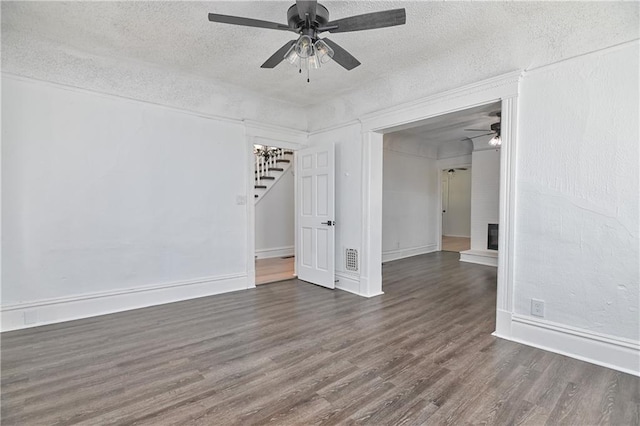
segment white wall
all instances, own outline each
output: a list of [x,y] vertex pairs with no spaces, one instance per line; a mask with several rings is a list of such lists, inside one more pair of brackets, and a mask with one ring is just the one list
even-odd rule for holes
[[[382,261],[387,261],[435,251],[438,243],[437,226],[438,204],[438,175],[437,160],[411,153],[401,152],[403,148],[401,138],[392,134],[384,135],[383,168],[382,242]],[[407,140],[407,148],[411,152],[412,142]]]
[[[529,344],[626,371],[637,371],[640,336],[639,303],[640,296],[639,251],[639,137],[638,42],[633,42],[571,59],[526,73],[522,79],[518,100],[517,171],[515,186],[515,216],[514,267],[513,311],[508,313],[508,337]],[[545,318],[541,321],[530,317],[531,298],[545,300]],[[363,220],[362,211],[355,209],[342,226],[358,229]],[[367,160],[364,146],[360,153],[353,151],[348,158],[355,165]],[[326,134],[337,140],[348,135],[345,126],[315,136]],[[349,189],[354,194],[362,193],[362,187],[352,184]],[[337,181],[337,191],[344,191],[343,182]]]
[[638,119],[639,115],[638,44],[633,43],[567,61],[529,73],[521,85],[517,173],[515,313],[530,315],[530,298],[545,300],[545,319],[591,331],[640,341],[639,286],[639,146]]
[[471,250],[487,251],[488,228],[488,224],[499,224],[499,203],[500,181],[500,151],[492,149],[491,150],[475,151],[472,154],[472,167],[471,174],[472,178],[471,201]]
[[441,180],[446,183],[442,186],[444,192],[447,187],[447,194],[443,194],[443,205],[442,210],[447,210],[443,214],[442,235],[446,236],[463,237],[470,237],[471,233],[471,226],[472,172],[469,168],[466,170],[457,170],[451,175],[445,170],[441,172]]
[[[247,255],[247,205],[237,205],[237,197],[246,195],[246,142],[241,122],[213,120],[153,105],[64,88],[36,81],[2,77],[2,219],[3,237],[2,304],[4,329],[23,326],[24,309],[33,310],[28,321],[48,322],[226,291],[246,287]],[[88,296],[94,297],[91,305],[67,307]],[[53,308],[41,305],[43,301],[58,301]],[[142,287],[151,291],[134,293]]]
[[257,258],[263,258],[285,256],[294,254],[294,241],[295,237],[294,218],[295,213],[294,196],[294,176],[291,168],[280,177],[270,189],[257,203],[255,207],[255,248]]

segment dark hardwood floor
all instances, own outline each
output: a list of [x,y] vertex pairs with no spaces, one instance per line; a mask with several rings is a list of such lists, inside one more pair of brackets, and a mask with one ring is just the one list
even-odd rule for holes
[[368,299],[291,280],[244,291],[2,334],[2,425],[81,424],[143,424],[147,425],[354,424],[388,425],[405,424],[590,424],[638,425],[640,416],[640,378],[490,336],[494,328],[496,268],[457,262],[458,254],[441,252],[388,263],[384,267],[384,296]]

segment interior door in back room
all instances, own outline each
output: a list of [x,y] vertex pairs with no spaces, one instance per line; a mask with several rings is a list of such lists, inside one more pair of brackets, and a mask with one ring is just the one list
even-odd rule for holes
[[334,144],[330,143],[303,149],[298,152],[297,161],[297,195],[296,199],[297,221],[298,254],[296,258],[298,279],[329,288],[335,288],[334,278],[335,274],[335,204],[334,200],[335,188],[335,151]]

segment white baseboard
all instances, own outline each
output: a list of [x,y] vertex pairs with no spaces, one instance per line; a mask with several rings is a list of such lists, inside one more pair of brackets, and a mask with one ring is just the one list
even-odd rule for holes
[[[496,336],[534,347],[574,358],[637,376],[640,376],[640,342],[589,331],[523,315],[512,314],[510,330],[506,333],[500,333],[496,330]],[[510,333],[510,338],[506,335]]]
[[360,292],[360,284],[358,276],[345,273],[336,272],[335,275],[336,282],[335,283],[335,288],[345,291],[362,296],[363,296]]
[[255,249],[255,255],[257,259],[262,259],[279,257],[292,256],[294,255],[294,246],[289,246],[285,247],[280,247],[264,249]]
[[450,234],[452,235],[447,235],[443,234],[444,237],[448,237],[463,238],[470,238],[470,235],[456,235]]
[[470,250],[460,252],[460,261],[471,263],[497,267],[498,265],[498,251],[471,250]]
[[335,288],[344,291],[363,297],[369,298],[378,296],[384,294],[382,291],[378,293],[370,294],[366,294],[361,291],[361,288],[367,285],[362,282],[357,274],[352,274],[344,272],[336,272],[335,276],[336,278]]
[[437,251],[437,244],[430,244],[430,245],[408,248],[385,251],[382,254],[382,263],[414,256],[419,255],[425,254]]
[[8,331],[74,320],[180,301],[250,288],[247,279],[247,275],[243,273],[223,276],[209,277],[193,280],[104,292],[87,294],[8,305],[0,307],[1,331]]
[[511,333],[512,315],[510,312],[498,309],[496,311],[496,329],[494,333],[491,334],[495,336],[506,339],[511,339]]

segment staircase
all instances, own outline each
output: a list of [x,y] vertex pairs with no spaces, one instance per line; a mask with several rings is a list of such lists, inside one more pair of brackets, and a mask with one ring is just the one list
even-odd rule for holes
[[254,145],[255,165],[255,174],[254,195],[256,204],[260,200],[291,167],[293,160],[293,152],[285,149],[262,146],[263,145]]

